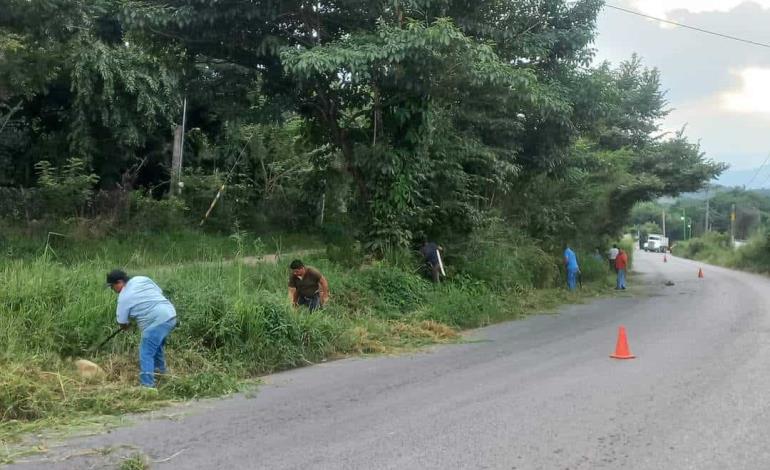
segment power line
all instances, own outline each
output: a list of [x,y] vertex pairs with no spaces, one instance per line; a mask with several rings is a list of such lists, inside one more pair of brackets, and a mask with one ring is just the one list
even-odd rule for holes
[[769,182],[770,182],[770,175],[768,175],[768,177],[762,182],[758,188],[759,189],[764,189],[766,184]]
[[693,30],[727,39],[757,46],[768,48],[770,48],[770,44],[759,42],[725,34],[701,28],[688,25],[657,17],[645,14],[632,10],[605,3],[606,7],[642,17],[673,25],[684,28]]
[[768,155],[760,166],[749,181],[749,182],[744,186],[748,188],[749,186],[756,178],[767,163],[770,158],[770,154],[768,154]]

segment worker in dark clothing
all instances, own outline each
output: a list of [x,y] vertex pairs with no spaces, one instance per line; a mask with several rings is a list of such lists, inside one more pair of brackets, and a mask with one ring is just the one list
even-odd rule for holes
[[430,266],[432,282],[437,283],[440,281],[440,277],[442,273],[442,266],[440,254],[443,248],[432,242],[430,242],[426,239],[420,249],[420,251],[425,261]]

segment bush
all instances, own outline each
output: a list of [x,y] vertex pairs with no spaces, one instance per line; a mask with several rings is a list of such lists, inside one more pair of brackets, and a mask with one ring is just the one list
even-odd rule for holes
[[485,284],[465,279],[458,282],[444,284],[430,293],[424,306],[417,314],[417,318],[431,320],[462,329],[483,326],[508,318],[515,317],[517,306],[514,293],[509,293],[508,297],[509,301],[505,302],[503,297],[494,294]]
[[38,175],[38,184],[48,217],[63,217],[84,216],[86,208],[93,198],[93,190],[95,185],[99,180],[98,176],[90,171],[85,160],[77,158],[69,158],[62,168],[54,167],[49,161],[41,161],[34,165]]
[[757,272],[766,273],[770,272],[770,232],[758,234],[749,240],[747,244],[735,250],[731,262],[728,264],[733,267]]
[[355,239],[352,229],[346,225],[333,223],[324,225],[322,232],[322,239],[326,247],[326,254],[329,260],[345,267],[351,268],[360,266],[365,256],[360,243]]
[[426,290],[429,286],[427,282],[416,275],[408,273],[393,267],[382,264],[375,267],[362,270],[360,274],[360,279],[364,287],[369,291],[373,293],[377,303],[377,311],[381,316],[394,318],[415,309],[418,305],[424,301]]
[[692,239],[686,242],[679,242],[673,251],[677,255],[710,263],[749,271],[765,273],[770,272],[770,232],[759,233],[750,239],[745,245],[735,248],[730,248],[729,235],[712,232],[702,237]]
[[591,282],[605,280],[609,272],[608,267],[608,262],[602,257],[601,259],[597,258],[593,255],[583,255],[579,257],[581,276],[581,282]]
[[473,237],[469,242],[446,248],[446,264],[455,268],[458,273],[469,278],[482,281],[495,292],[509,292],[521,289],[550,287],[556,284],[559,274],[559,262],[553,257],[544,252],[533,240],[514,230],[493,226],[488,230]]
[[130,215],[130,225],[133,230],[139,231],[160,232],[158,231],[169,232],[177,231],[191,224],[186,220],[190,213],[183,200],[176,198],[155,199],[138,191],[131,192]]
[[673,249],[675,255],[716,264],[729,265],[733,265],[735,253],[730,247],[729,235],[714,232],[710,232],[701,237],[682,242],[678,242]]
[[[255,216],[255,188],[249,183],[230,181],[226,187],[206,222],[206,226],[215,229],[227,231],[239,221],[246,223],[252,222]],[[225,182],[226,174],[218,172],[207,174],[199,170],[194,169],[185,172],[183,179],[184,185],[180,198],[184,202],[184,206],[190,208],[188,212],[192,222],[199,222],[208,211],[212,202]]]

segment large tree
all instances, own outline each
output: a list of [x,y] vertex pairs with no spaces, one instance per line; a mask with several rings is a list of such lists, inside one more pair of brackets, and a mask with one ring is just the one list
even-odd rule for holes
[[[322,212],[346,224],[374,250],[407,243],[419,232],[445,237],[467,235],[492,214],[500,214],[538,238],[552,240],[592,231],[607,235],[618,232],[634,202],[696,189],[721,170],[681,135],[670,138],[655,135],[666,106],[658,71],[645,68],[636,56],[614,69],[608,63],[591,68],[593,35],[601,0],[480,0],[290,1],[106,0],[71,2],[64,0],[8,0],[0,9],[0,125],[9,117],[0,148],[0,177],[3,184],[32,183],[34,163],[45,158],[58,166],[69,157],[86,157],[105,186],[110,184],[140,156],[161,164],[169,159],[171,126],[178,120],[183,96],[188,99],[187,162],[204,188],[222,184],[216,172],[237,164],[238,203],[268,213],[289,212],[311,219]],[[277,194],[292,195],[274,212],[261,203]],[[155,186],[164,181],[163,171],[147,172],[144,177]],[[22,73],[29,63],[35,64],[33,74]]]
[[170,138],[172,117],[181,109],[176,74],[162,55],[152,54],[128,40],[117,17],[120,7],[117,2],[108,0],[77,2],[65,0],[7,0],[0,7],[0,101],[19,105],[3,132],[3,141],[11,144],[0,146],[0,158],[6,166],[0,180],[31,184],[34,164],[43,159],[59,164],[72,157],[86,158],[106,178],[105,183],[118,181],[121,171],[133,157],[145,153],[158,153]]

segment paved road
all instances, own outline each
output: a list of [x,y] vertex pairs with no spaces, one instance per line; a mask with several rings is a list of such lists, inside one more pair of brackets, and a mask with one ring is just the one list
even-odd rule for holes
[[[766,310],[770,299],[770,279],[704,265],[705,279],[697,279],[698,264],[673,258],[664,264],[660,255],[637,255],[638,274],[632,282],[644,284],[646,292],[566,308],[560,315],[545,315],[472,332],[476,342],[441,347],[406,357],[346,360],[274,375],[256,396],[197,404],[181,419],[142,419],[138,424],[103,435],[72,441],[47,457],[54,460],[89,449],[123,445],[136,446],[156,461],[176,456],[151,468],[208,469],[521,469],[770,469],[770,321]],[[120,451],[111,455],[24,464],[10,468],[99,469],[119,461]],[[626,325],[635,361],[609,360],[620,324]],[[663,286],[665,279],[674,281],[674,287]]]

